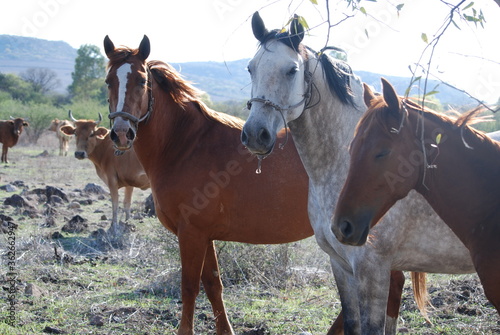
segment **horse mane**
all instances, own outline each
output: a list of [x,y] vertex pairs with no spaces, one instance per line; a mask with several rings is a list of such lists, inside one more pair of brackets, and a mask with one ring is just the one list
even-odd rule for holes
[[272,40],[276,40],[284,44],[302,56],[306,60],[310,59],[307,50],[308,50],[318,57],[319,62],[320,62],[331,93],[337,96],[343,104],[347,104],[355,106],[354,97],[352,92],[350,79],[353,75],[351,67],[346,63],[340,60],[335,59],[323,52],[316,52],[301,43],[297,51],[290,38],[292,35],[287,31],[283,31],[276,29],[268,32],[262,39],[259,46],[265,48],[266,43]]
[[[483,111],[482,107],[477,107],[467,112],[459,114],[457,118],[426,108],[411,100],[405,99],[404,102],[409,110],[412,110],[417,113],[424,111],[426,117],[432,121],[440,124],[449,126],[453,130],[460,130],[462,140],[467,147],[469,147],[463,136],[465,128],[478,140],[482,142],[486,142],[496,145],[496,141],[492,139],[483,132],[469,126],[480,122],[491,121],[488,117],[482,117],[477,115]],[[365,119],[375,119],[385,128],[387,128],[387,122],[390,114],[381,110],[387,110],[388,106],[381,95],[372,100],[369,110],[372,110],[372,113],[365,113],[358,125],[366,122]]]
[[161,89],[170,95],[174,101],[185,109],[188,103],[192,103],[199,112],[208,119],[219,122],[232,128],[242,129],[244,121],[236,117],[226,114],[217,112],[209,108],[200,98],[202,92],[193,86],[178,73],[173,67],[166,63],[161,61],[154,60],[148,62],[148,66],[155,80],[159,85]]

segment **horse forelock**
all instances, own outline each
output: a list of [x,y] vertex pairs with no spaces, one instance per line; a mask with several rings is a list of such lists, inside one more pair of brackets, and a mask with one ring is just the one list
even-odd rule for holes
[[112,54],[108,54],[109,62],[108,60],[107,69],[109,72],[109,69],[115,66],[123,63],[127,61],[132,57],[138,55],[139,51],[139,49],[133,49],[128,47],[122,46],[124,47],[119,47],[114,50]]

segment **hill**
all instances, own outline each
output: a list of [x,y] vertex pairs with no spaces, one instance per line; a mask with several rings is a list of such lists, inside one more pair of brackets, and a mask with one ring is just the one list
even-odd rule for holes
[[[61,87],[57,90],[63,93],[72,81],[71,77],[77,52],[68,43],[61,41],[50,41],[33,38],[7,35],[0,35],[0,72],[17,74],[31,67],[48,68],[54,70],[61,81]],[[241,101],[249,99],[251,88],[250,77],[246,69],[249,59],[244,59],[235,61],[221,62],[201,62],[171,63],[184,77],[200,89],[208,93],[213,101],[219,102],[233,100]],[[380,91],[380,77],[384,76],[392,83],[400,94],[404,93],[410,80],[406,77],[385,76],[380,74],[364,71],[356,71],[363,81]],[[444,106],[450,104],[456,106],[471,104],[472,100],[462,93],[444,85],[439,85],[437,97]],[[428,86],[431,90],[439,82],[431,80]]]
[[18,74],[29,68],[47,68],[55,71],[62,85],[56,90],[63,93],[72,82],[71,73],[74,69],[75,58],[77,54],[76,49],[72,48],[68,43],[61,41],[51,41],[28,37],[24,37],[7,35],[0,35],[0,72]]

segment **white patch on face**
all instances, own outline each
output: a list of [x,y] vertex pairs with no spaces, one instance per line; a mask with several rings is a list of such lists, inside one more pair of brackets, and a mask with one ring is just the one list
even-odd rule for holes
[[116,111],[118,112],[122,111],[124,104],[126,95],[127,87],[128,76],[131,72],[132,65],[133,64],[125,63],[117,69],[118,89],[118,103],[117,101]]

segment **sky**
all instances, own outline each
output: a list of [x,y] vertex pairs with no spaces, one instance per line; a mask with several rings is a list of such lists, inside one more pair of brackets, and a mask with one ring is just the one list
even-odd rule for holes
[[[349,63],[355,72],[362,70],[389,75],[412,76],[408,66],[413,66],[421,57],[426,45],[421,37],[424,32],[430,42],[450,12],[449,7],[438,0],[396,0],[360,1],[368,15],[360,12],[330,29],[328,38],[328,27],[326,21],[326,0],[318,0],[316,6],[309,0],[145,0],[138,1],[74,0],[23,0],[19,1],[2,1],[0,5],[0,34],[27,36],[66,42],[75,48],[85,44],[97,45],[102,49],[102,42],[105,35],[109,35],[115,45],[138,46],[144,33],[150,38],[152,50],[149,58],[170,62],[213,61],[227,61],[250,58],[254,55],[258,44],[252,34],[250,21],[253,13],[258,10],[269,29],[280,28],[286,25],[293,12],[303,16],[311,29],[304,39],[304,43],[317,50],[328,44],[343,48],[347,53]],[[495,103],[500,96],[500,47],[498,36],[500,29],[500,7],[491,0],[475,0],[473,8],[482,9],[486,19],[485,28],[477,27],[457,17],[456,21],[460,28],[451,25],[436,47],[431,65],[431,74],[483,100]],[[345,0],[329,0],[331,24],[338,23],[351,13]],[[427,51],[420,64],[427,64],[429,55]],[[395,6],[404,2],[404,6],[398,14]],[[447,0],[458,4],[459,0]]]

